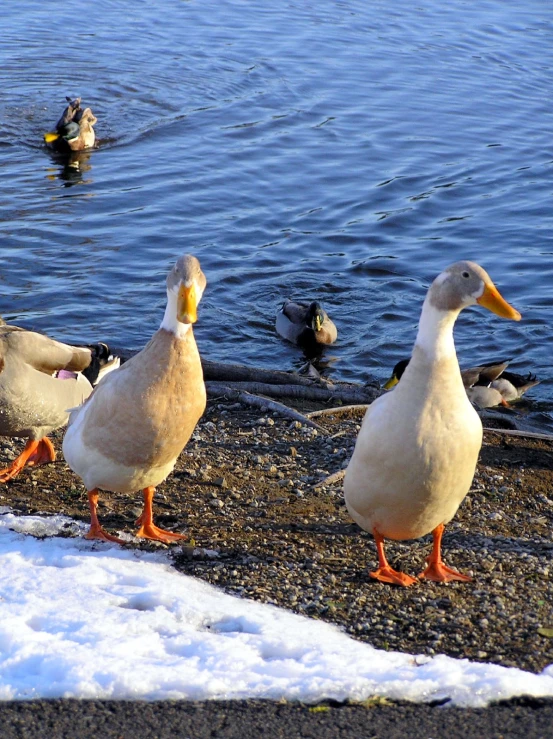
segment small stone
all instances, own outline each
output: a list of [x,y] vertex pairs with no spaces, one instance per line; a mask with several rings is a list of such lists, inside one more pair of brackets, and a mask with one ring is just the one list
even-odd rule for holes
[[224,502],[218,498],[214,498],[210,500],[210,505],[215,508],[222,509],[220,508],[224,507]]

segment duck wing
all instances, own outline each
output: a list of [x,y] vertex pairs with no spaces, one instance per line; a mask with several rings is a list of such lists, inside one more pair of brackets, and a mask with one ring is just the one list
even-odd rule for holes
[[286,300],[282,307],[282,312],[292,323],[301,324],[305,324],[308,311],[309,305],[302,303],[294,302],[290,300]]
[[40,372],[51,375],[60,370],[67,370],[77,372],[84,370],[90,364],[91,356],[90,349],[68,345],[54,340],[40,333],[29,331],[13,326],[2,326],[0,333],[1,355],[4,362],[9,361],[11,357],[16,358]]

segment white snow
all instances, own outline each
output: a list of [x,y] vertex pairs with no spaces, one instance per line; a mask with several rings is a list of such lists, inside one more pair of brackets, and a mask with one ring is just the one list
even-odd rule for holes
[[165,555],[132,551],[113,545],[55,536],[64,529],[82,535],[82,526],[61,515],[47,518],[4,513],[0,518],[0,700],[65,697],[132,699],[282,699],[315,702],[328,698],[362,700],[374,695],[423,702],[449,697],[456,705],[477,706],[518,695],[553,696],[553,664],[538,675],[515,669],[439,656],[431,657],[381,651],[352,639],[336,627],[273,607],[230,596],[209,585],[174,571]]

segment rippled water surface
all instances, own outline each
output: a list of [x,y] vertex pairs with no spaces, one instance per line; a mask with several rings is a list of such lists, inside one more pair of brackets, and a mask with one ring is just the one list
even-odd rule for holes
[[[275,310],[285,297],[320,299],[339,327],[339,342],[325,354],[331,376],[361,381],[373,375],[383,379],[396,361],[410,352],[423,296],[432,277],[461,257],[478,260],[524,317],[517,325],[475,307],[462,313],[455,336],[462,365],[512,356],[514,369],[537,372],[543,383],[532,392],[535,409],[548,412],[552,406],[553,238],[551,225],[553,196],[553,5],[539,0],[525,2],[337,1],[145,0],[69,0],[58,5],[25,0],[3,4],[0,50],[1,270],[0,312],[8,319],[68,341],[104,339],[122,347],[140,348],[161,322],[165,298],[164,276],[177,255],[189,250],[198,255],[209,281],[195,335],[207,358],[289,369],[302,363],[297,350],[281,341],[274,331]],[[81,95],[97,116],[98,149],[83,155],[77,167],[66,167],[42,146],[42,134],[53,126],[64,106],[65,95]]]

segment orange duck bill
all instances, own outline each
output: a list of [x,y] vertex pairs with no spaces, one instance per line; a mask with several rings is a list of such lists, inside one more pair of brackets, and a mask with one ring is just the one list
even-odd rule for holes
[[477,303],[481,305],[497,315],[504,318],[517,321],[521,320],[521,313],[506,302],[492,282],[485,283],[484,290],[481,296],[477,299]]

